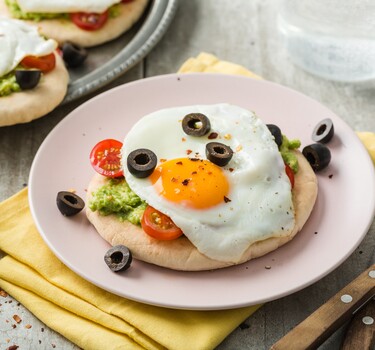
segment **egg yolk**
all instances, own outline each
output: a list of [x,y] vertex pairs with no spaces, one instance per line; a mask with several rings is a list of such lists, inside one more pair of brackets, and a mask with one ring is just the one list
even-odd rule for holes
[[196,209],[204,209],[209,208],[226,201],[229,190],[229,184],[224,172],[221,168],[207,160],[187,158],[178,158],[161,163],[150,176],[151,181],[158,194],[171,201]]

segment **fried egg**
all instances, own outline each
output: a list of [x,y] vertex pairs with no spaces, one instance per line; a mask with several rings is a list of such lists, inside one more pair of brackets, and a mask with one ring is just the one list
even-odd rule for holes
[[[276,144],[266,125],[252,112],[237,106],[226,104],[186,106],[159,110],[144,117],[135,124],[126,136],[123,144],[122,158],[125,162],[129,153],[140,148],[151,149],[158,156],[158,164],[151,176],[142,179],[133,176],[124,164],[124,176],[131,189],[150,205],[168,216],[181,228],[185,235],[200,252],[212,259],[236,263],[249,246],[258,241],[273,237],[288,235],[294,227],[294,213],[290,182],[285,172],[285,166]],[[200,137],[189,136],[183,132],[182,120],[188,113],[202,113],[210,119],[211,130],[207,135]],[[207,160],[205,153],[206,144],[212,141],[220,142],[231,147],[234,153],[229,163],[222,168]]]
[[50,54],[57,48],[57,42],[51,39],[47,40],[40,35],[37,28],[26,24],[21,21],[6,18],[0,16],[0,50],[1,54],[0,65],[0,78],[17,67],[24,57],[31,55],[32,56],[42,56]]
[[107,10],[111,6],[121,2],[121,0],[87,0],[83,1],[71,0],[17,0],[17,2],[21,9],[25,12],[48,13],[58,13],[83,12],[87,12],[102,13]]

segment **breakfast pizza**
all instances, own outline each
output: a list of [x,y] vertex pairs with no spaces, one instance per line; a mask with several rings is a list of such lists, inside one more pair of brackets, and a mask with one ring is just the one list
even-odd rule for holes
[[175,270],[193,271],[215,269],[240,264],[268,253],[287,243],[302,229],[314,206],[317,194],[317,181],[315,173],[307,160],[297,149],[300,145],[299,140],[289,140],[276,125],[267,125],[254,113],[238,106],[225,104],[176,107],[157,111],[140,119],[126,135],[123,143],[112,139],[104,140],[95,145],[90,155],[91,162],[97,173],[88,185],[86,215],[101,236],[113,246],[126,246],[136,259]]
[[62,59],[56,52],[57,42],[51,39],[46,39],[39,33],[37,28],[20,21],[7,18],[0,16],[0,46],[1,50],[0,69],[0,126],[10,125],[27,122],[43,116],[55,108],[63,99],[66,94],[69,76]]
[[86,47],[90,47],[104,43],[116,38],[129,29],[139,20],[147,5],[148,0],[87,0],[83,1],[69,0],[0,0],[0,15],[16,18],[37,26],[42,34],[49,38],[53,38],[61,45],[66,42],[69,42]]

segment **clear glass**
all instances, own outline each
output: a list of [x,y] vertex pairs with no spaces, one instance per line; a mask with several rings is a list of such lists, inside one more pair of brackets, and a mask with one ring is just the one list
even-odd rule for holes
[[280,0],[280,8],[278,18],[278,25],[285,41],[286,47],[293,62],[307,71],[328,79],[347,82],[361,82],[375,79],[375,0]]

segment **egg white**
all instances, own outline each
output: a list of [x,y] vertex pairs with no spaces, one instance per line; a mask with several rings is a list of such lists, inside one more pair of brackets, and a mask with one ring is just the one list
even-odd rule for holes
[[40,35],[37,28],[18,20],[10,19],[0,16],[0,51],[1,55],[0,64],[0,77],[1,77],[13,70],[21,62],[23,58],[29,55],[36,56],[42,56],[50,54],[56,49],[57,45],[56,41],[49,39],[47,40]]
[[[192,209],[168,200],[158,195],[149,179],[139,179],[130,174],[125,163],[123,167],[125,177],[131,189],[149,204],[170,217],[183,231],[185,235],[200,252],[213,259],[221,261],[237,262],[248,247],[255,242],[271,237],[288,235],[294,226],[294,214],[290,182],[285,173],[285,166],[276,144],[266,125],[252,112],[237,106],[225,104],[178,107],[160,110],[146,116],[137,122],[125,137],[121,158],[126,162],[128,153],[139,148],[147,148],[153,151],[159,159],[173,159],[187,156],[186,150],[193,150],[189,157],[197,154],[201,159],[205,159],[205,144],[211,141],[217,141],[230,146],[234,152],[233,157],[224,170],[230,185],[229,201],[204,210]],[[212,131],[220,135],[216,140],[209,140],[207,136],[201,137],[188,136],[183,132],[181,122],[184,116],[190,113],[203,113],[209,118]]]

